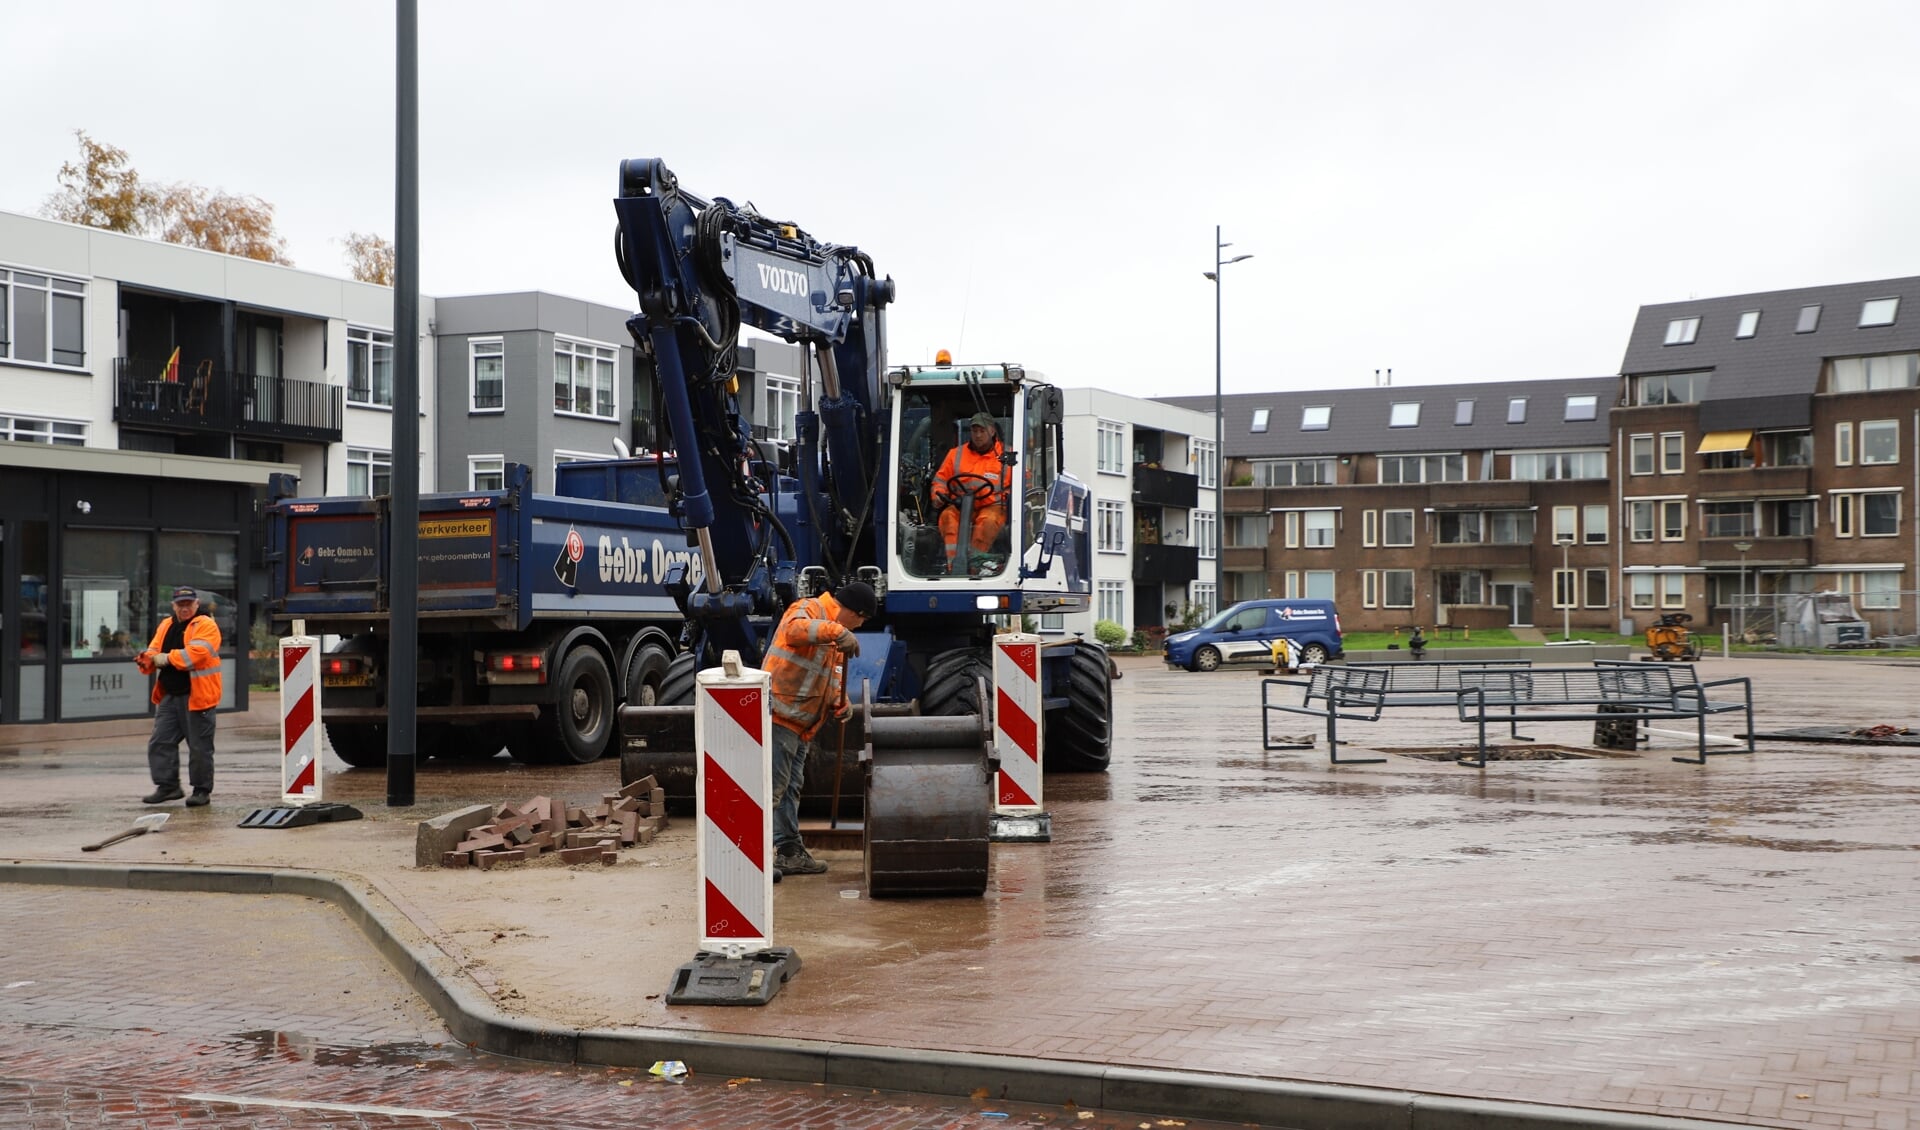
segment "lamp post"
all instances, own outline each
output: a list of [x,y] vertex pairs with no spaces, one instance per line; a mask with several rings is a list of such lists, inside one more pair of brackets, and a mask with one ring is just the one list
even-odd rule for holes
[[1220,253],[1232,244],[1221,240],[1221,228],[1216,224],[1216,266],[1212,272],[1203,272],[1205,277],[1214,283],[1216,294],[1216,383],[1214,403],[1215,417],[1215,503],[1214,508],[1216,523],[1215,609],[1223,607],[1224,567],[1225,532],[1224,515],[1225,468],[1222,370],[1222,321],[1221,276],[1223,266],[1252,258],[1250,253],[1223,259]]
[[1754,547],[1751,542],[1742,540],[1732,544],[1741,557],[1736,623],[1738,635],[1744,637],[1745,602],[1746,590],[1746,555]]
[[1567,591],[1555,593],[1561,600],[1563,611],[1563,642],[1570,640],[1570,615],[1576,588],[1569,566],[1568,556],[1572,538],[1562,535],[1555,538],[1562,550],[1561,584],[1565,585]]

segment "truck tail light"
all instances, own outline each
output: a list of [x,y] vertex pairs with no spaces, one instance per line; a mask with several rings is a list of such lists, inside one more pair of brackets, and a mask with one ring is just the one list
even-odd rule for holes
[[494,681],[522,683],[545,683],[547,679],[544,652],[499,651],[487,653],[486,662],[487,670]]
[[343,655],[329,656],[324,659],[323,674],[335,676],[358,676],[370,673],[370,664],[364,655]]

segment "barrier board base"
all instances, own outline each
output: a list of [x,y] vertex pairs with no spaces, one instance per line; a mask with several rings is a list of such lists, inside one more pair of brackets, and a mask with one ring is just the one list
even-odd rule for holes
[[294,806],[257,809],[241,820],[237,826],[243,828],[289,828],[362,819],[363,815],[359,810],[349,805],[328,802]]
[[801,959],[791,947],[773,947],[737,958],[709,952],[698,953],[693,960],[677,969],[666,998],[667,1004],[712,1005],[764,1005],[770,1002],[785,984],[801,970]]
[[994,814],[991,819],[989,841],[999,843],[1051,843],[1051,813],[1041,812],[1032,814],[1012,815]]

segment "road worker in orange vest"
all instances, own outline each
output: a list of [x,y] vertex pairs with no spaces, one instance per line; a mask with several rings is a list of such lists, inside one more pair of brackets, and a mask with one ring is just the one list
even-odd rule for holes
[[949,572],[955,571],[958,550],[961,495],[971,496],[973,502],[968,543],[973,554],[988,553],[1007,524],[1008,470],[995,418],[983,410],[970,417],[967,442],[957,445],[941,462],[931,488],[932,502],[941,509],[939,523],[945,543]]

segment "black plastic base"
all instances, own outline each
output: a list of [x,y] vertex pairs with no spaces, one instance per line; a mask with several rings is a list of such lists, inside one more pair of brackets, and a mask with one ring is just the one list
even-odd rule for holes
[[306,805],[259,809],[253,811],[239,822],[238,828],[289,828],[362,819],[363,815],[357,808],[343,804],[323,802]]
[[1012,815],[994,814],[990,822],[989,841],[999,843],[1051,843],[1051,813],[1041,812],[1032,814]]
[[706,952],[698,953],[695,958],[677,969],[666,998],[667,1004],[714,1005],[766,1005],[788,981],[800,971],[802,961],[791,947],[775,947],[737,958]]

